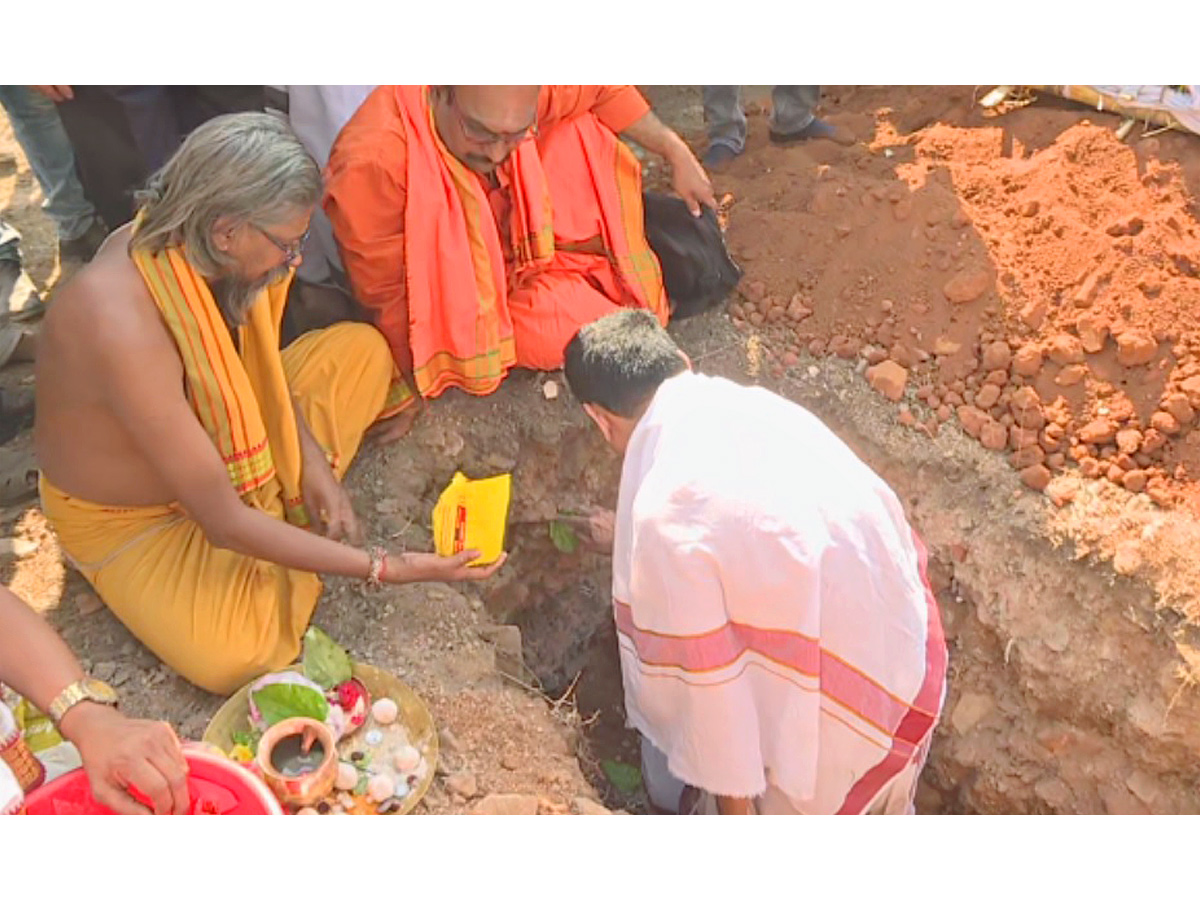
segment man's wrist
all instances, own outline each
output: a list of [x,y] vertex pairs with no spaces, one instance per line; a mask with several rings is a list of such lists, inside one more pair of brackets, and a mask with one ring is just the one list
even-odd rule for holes
[[87,699],[83,699],[68,709],[59,722],[58,727],[60,734],[77,746],[85,742],[86,736],[96,724],[115,720],[123,715],[115,707]]

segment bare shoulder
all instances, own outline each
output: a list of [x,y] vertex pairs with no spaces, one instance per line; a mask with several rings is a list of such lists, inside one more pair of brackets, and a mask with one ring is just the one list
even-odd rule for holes
[[91,263],[86,266],[57,294],[46,317],[45,327],[50,344],[77,357],[99,360],[129,361],[136,359],[143,365],[178,356],[156,305],[128,252],[128,235],[123,228],[111,237]]

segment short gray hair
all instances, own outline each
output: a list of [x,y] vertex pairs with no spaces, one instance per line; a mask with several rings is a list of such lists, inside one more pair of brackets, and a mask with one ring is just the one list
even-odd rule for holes
[[218,277],[230,267],[234,259],[214,246],[213,225],[219,218],[228,217],[236,224],[248,223],[262,226],[274,224],[319,201],[323,189],[320,168],[285,122],[268,113],[246,112],[215,117],[193,131],[178,150],[135,196],[143,218],[130,246],[156,253],[171,245],[181,245],[190,263],[205,277]]

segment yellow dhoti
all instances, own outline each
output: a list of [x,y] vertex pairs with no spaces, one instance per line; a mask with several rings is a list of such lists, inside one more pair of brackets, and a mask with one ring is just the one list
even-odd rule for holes
[[[251,678],[293,662],[322,587],[318,577],[215,547],[178,504],[143,507],[112,507],[66,495],[43,477],[40,484],[43,510],[57,532],[63,550],[125,626],[167,664],[194,683],[216,693],[228,694]],[[241,380],[209,372],[211,395],[207,401],[190,367],[197,362],[180,346],[189,374],[189,401],[222,409],[222,426],[235,425],[216,441],[244,502],[276,518],[304,521],[298,495],[299,467],[285,424],[296,430],[290,410],[277,409],[294,397],[315,439],[324,448],[339,478],[344,474],[367,428],[381,413],[394,366],[383,336],[371,326],[349,322],[303,336],[280,353],[265,346],[270,327],[278,328],[278,310],[262,311],[240,330],[243,368],[235,365]],[[272,368],[253,361],[253,353],[274,357],[274,384],[268,391],[256,369]],[[230,338],[222,325],[202,335],[212,346]],[[254,399],[246,397],[246,372],[266,424],[259,421]],[[225,391],[225,406],[210,401]],[[238,359],[231,340],[226,350]],[[271,434],[270,443],[254,429]]]

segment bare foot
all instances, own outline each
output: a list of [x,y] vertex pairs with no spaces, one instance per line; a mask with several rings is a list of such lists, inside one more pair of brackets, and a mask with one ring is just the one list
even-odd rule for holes
[[420,411],[420,407],[412,407],[397,414],[372,427],[368,432],[368,436],[373,440],[381,444],[386,444],[394,442],[404,437],[411,429]]

